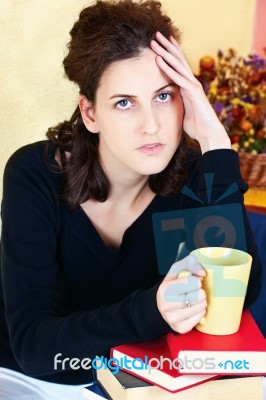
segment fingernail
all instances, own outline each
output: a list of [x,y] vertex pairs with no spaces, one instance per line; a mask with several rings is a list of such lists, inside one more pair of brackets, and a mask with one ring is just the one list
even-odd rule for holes
[[205,276],[206,274],[205,270],[204,269],[200,269],[198,272],[200,275]]

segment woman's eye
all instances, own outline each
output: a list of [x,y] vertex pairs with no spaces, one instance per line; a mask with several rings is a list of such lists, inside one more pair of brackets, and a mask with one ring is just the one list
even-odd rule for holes
[[133,103],[129,100],[127,99],[123,99],[119,101],[115,104],[115,107],[121,110],[125,110],[129,109],[132,104]]
[[157,98],[159,102],[167,102],[172,98],[172,94],[168,92],[163,92],[165,93],[160,93]]

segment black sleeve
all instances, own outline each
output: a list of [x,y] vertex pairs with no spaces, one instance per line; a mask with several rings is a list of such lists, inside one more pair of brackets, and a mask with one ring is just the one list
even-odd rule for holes
[[45,169],[37,167],[40,162],[34,159],[34,154],[30,160],[27,152],[22,151],[12,156],[7,165],[4,176],[4,192],[2,206],[2,237],[1,241],[2,275],[6,316],[12,349],[15,357],[24,372],[32,376],[50,375],[54,373],[54,356],[58,353],[66,353],[69,358],[77,357],[81,359],[107,353],[112,346],[120,344],[154,339],[171,330],[158,311],[156,300],[157,285],[147,290],[139,290],[124,298],[121,302],[88,311],[78,311],[68,316],[59,316],[56,310],[57,238],[60,227],[60,213],[52,179],[47,179]]
[[[197,166],[197,176],[191,176],[191,181],[187,184],[195,188],[195,192],[205,206],[224,208],[226,216],[235,228],[236,232],[236,246],[232,242],[232,247],[247,251],[253,258],[251,270],[244,307],[249,307],[258,297],[261,286],[261,282],[262,266],[258,256],[257,246],[254,240],[246,210],[244,204],[244,193],[248,190],[248,186],[241,176],[239,157],[238,153],[233,150],[221,150],[207,151],[198,161]],[[234,215],[235,209],[238,211],[239,207],[241,211],[241,216]],[[192,202],[189,206],[193,207]]]

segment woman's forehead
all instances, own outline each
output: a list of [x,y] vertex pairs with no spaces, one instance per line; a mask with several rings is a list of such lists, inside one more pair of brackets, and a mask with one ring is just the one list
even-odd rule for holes
[[114,62],[103,72],[98,89],[100,92],[104,90],[112,97],[114,93],[125,94],[131,94],[137,96],[140,89],[149,92],[149,91],[154,92],[160,88],[172,82],[161,70],[156,63],[156,55],[152,50],[147,48],[142,51],[138,56]]

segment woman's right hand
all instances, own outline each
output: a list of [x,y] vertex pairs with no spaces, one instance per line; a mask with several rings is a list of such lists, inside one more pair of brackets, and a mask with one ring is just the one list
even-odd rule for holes
[[[184,333],[189,331],[202,319],[206,312],[207,305],[205,292],[201,287],[201,280],[206,274],[200,263],[199,263],[195,255],[190,255],[173,264],[158,289],[157,294],[157,306],[163,318],[175,332]],[[189,271],[188,273],[184,271]]]
[[180,46],[174,38],[170,36],[169,40],[157,31],[155,39],[151,41],[151,47],[157,56],[156,61],[159,67],[176,85],[180,87],[180,93],[182,97],[185,111],[183,125],[184,131],[191,137],[199,142],[202,153],[210,150],[221,149],[231,149],[231,144],[227,132],[217,116],[206,95],[200,82],[196,79],[182,51]]

